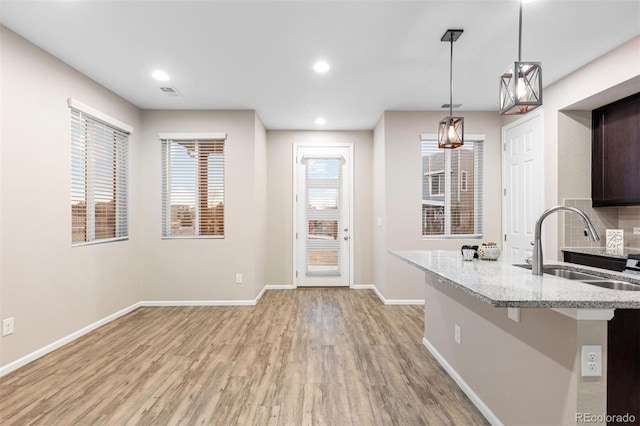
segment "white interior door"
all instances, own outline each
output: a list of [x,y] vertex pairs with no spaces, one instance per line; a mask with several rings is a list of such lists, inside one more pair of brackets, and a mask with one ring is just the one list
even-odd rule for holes
[[503,209],[503,224],[505,253],[510,254],[513,261],[518,263],[523,262],[525,258],[531,256],[533,248],[530,243],[534,240],[535,222],[542,211],[544,180],[542,172],[543,144],[542,112],[538,110],[502,128],[503,130],[503,194],[504,198]]
[[296,146],[296,159],[295,218],[295,265],[294,278],[296,286],[350,286],[350,268],[352,248],[351,189],[351,146],[327,147]]

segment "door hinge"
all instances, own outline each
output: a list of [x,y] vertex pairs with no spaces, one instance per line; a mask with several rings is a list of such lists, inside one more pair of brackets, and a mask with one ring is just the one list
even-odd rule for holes
[[504,240],[506,243],[507,239],[507,234],[504,234]]
[[295,275],[297,279],[298,277],[298,271],[296,269]]
[[297,203],[298,201],[298,195],[296,193],[295,199]]
[[503,195],[506,196],[507,194],[507,190],[505,187],[503,190]]
[[506,152],[507,148],[507,146],[505,142],[503,145],[503,151]]
[[296,232],[296,241],[298,238],[298,232]]

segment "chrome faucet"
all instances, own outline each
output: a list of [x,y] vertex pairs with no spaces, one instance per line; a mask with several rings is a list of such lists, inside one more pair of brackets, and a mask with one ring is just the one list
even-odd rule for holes
[[599,241],[600,239],[590,220],[583,211],[573,207],[563,206],[556,206],[550,208],[541,214],[535,225],[535,238],[533,244],[532,269],[532,275],[543,275],[543,255],[541,237],[541,230],[544,219],[552,213],[559,211],[573,212],[581,217],[585,225],[585,231],[593,241]]

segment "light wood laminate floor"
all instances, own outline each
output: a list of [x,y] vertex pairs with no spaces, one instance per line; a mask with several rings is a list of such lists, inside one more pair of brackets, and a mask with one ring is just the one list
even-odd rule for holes
[[183,424],[240,425],[358,425],[487,424],[483,417],[422,345],[423,306],[384,306],[371,290],[315,289],[267,291],[258,305],[249,307],[159,307],[141,308],[0,379],[0,425],[53,425],[132,424],[155,425]]

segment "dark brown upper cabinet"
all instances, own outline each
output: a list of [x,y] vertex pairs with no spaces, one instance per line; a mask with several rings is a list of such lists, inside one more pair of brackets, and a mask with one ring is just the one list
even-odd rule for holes
[[592,111],[592,203],[593,207],[608,206],[621,206],[640,205],[640,93],[635,94]]

